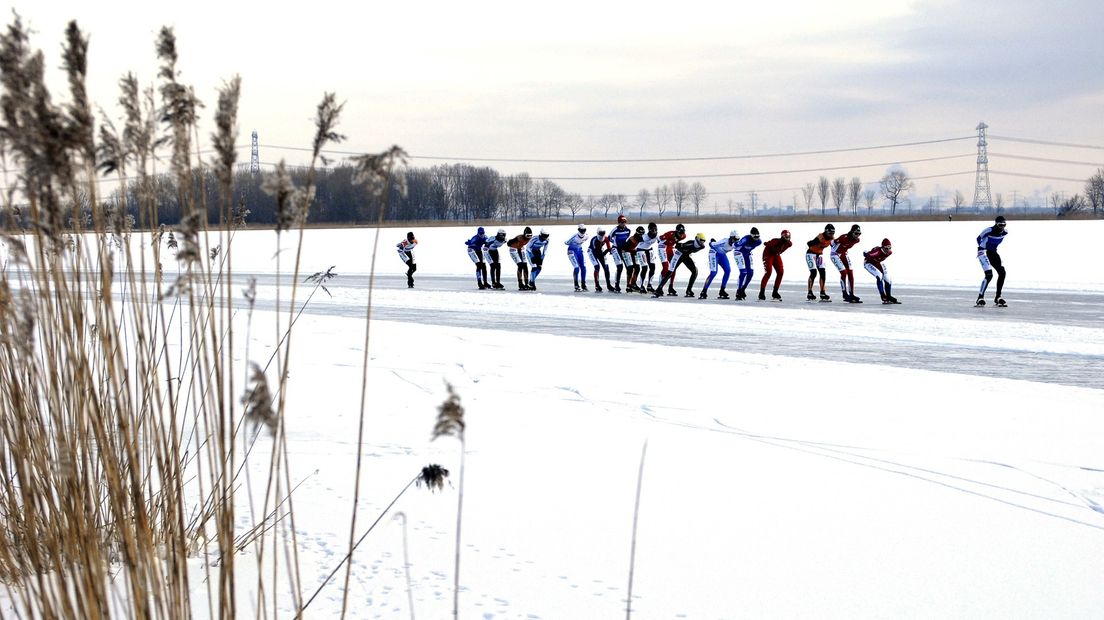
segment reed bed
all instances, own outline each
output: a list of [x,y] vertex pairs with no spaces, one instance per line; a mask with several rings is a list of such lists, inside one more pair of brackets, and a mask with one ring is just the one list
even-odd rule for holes
[[[234,232],[243,225],[247,205],[235,203],[232,185],[241,79],[235,77],[220,87],[214,111],[214,159],[203,163],[198,153],[200,100],[179,75],[175,35],[163,28],[154,45],[160,65],[157,86],[142,87],[132,74],[119,80],[121,119],[96,118],[85,92],[88,39],[73,21],[67,29],[63,61],[70,89],[65,104],[54,103],[44,81],[44,54],[32,49],[27,30],[17,15],[0,37],[0,163],[17,171],[0,209],[0,410],[0,578],[18,616],[55,618],[237,616],[244,592],[256,592],[249,615],[276,616],[279,600],[290,592],[296,610],[306,604],[296,549],[293,494],[283,422],[295,318],[334,272],[316,273],[306,281],[312,288],[300,301],[300,250],[314,190],[311,173],[304,187],[294,185],[282,164],[263,184],[281,206],[276,235],[297,235],[295,256],[277,269],[293,283],[276,294],[279,310],[272,358],[252,361],[248,347],[252,335],[235,333],[236,317],[252,315],[252,284],[235,277],[232,264]],[[165,150],[185,208],[180,226],[161,228],[151,186]],[[333,94],[325,94],[317,109],[310,171],[320,162],[324,147],[343,138],[336,130],[342,108]],[[403,152],[398,148],[356,160],[365,182],[386,186]],[[196,169],[212,167],[218,183],[219,205],[203,204],[204,191],[192,191]],[[135,196],[134,204],[115,204],[97,195],[96,174],[117,177],[120,197]],[[256,561],[257,582],[241,588],[235,564]],[[247,460],[267,459],[264,479],[250,478]],[[204,585],[189,583],[197,557],[202,560]]]

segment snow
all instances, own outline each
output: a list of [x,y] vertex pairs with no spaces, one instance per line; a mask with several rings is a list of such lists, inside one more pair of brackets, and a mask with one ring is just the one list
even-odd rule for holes
[[[436,493],[411,487],[393,508],[406,516],[414,612],[421,618],[451,617],[460,442],[452,438],[429,439],[447,381],[455,387],[466,413],[460,618],[615,618],[625,613],[634,500],[642,450],[646,444],[632,600],[633,618],[815,617],[820,618],[1079,618],[1096,616],[1104,606],[1104,417],[1104,389],[1062,384],[1060,367],[1032,381],[1000,377],[1001,357],[1059,354],[1066,360],[1098,363],[1104,352],[1104,330],[1070,320],[1058,306],[1049,321],[1023,320],[1013,307],[974,316],[925,316],[873,307],[838,319],[803,303],[733,306],[548,294],[569,287],[570,268],[560,246],[574,226],[552,226],[552,248],[539,293],[450,291],[448,276],[471,276],[463,241],[474,232],[467,227],[417,228],[418,289],[376,288],[371,302],[388,320],[371,320],[358,537],[423,465],[440,463],[452,472],[452,485]],[[287,406],[290,462],[300,567],[308,597],[344,556],[350,533],[367,299],[373,229],[309,230],[304,239],[304,271],[339,272],[296,323]],[[1100,236],[1104,222],[1012,222],[1001,253],[1009,270],[1009,291],[1043,288],[1076,292],[1098,302],[1104,281],[1082,240]],[[975,287],[980,279],[973,242],[983,222],[865,223],[863,250],[889,236],[896,251],[889,262],[896,286]],[[357,548],[349,590],[351,618],[409,618],[401,521],[391,514]],[[233,238],[235,277],[275,275],[276,235],[270,231],[244,231]],[[831,347],[842,341],[859,342],[872,351],[926,346],[945,352],[953,373],[909,367],[877,354],[839,362]],[[253,313],[250,357],[268,359],[277,316],[264,309]],[[797,246],[785,254],[788,281],[804,279],[799,246],[824,226],[787,223]],[[307,610],[307,617],[335,617],[341,612],[342,572]],[[255,614],[252,549],[239,558],[239,612]],[[386,278],[403,272],[392,251],[406,229],[383,229],[377,271]],[[989,374],[953,359],[963,350],[994,353]],[[257,476],[266,469],[271,440],[262,434],[249,461]],[[193,562],[197,600],[207,599],[201,557]],[[285,582],[279,590],[279,616],[295,614]],[[481,327],[456,326],[447,313],[479,316]],[[272,306],[276,288],[261,284],[258,307]],[[297,236],[284,234],[282,259],[286,270]],[[702,226],[713,237],[743,223]],[[759,346],[762,341],[797,341],[796,349]],[[765,239],[775,236],[784,225],[760,224]],[[243,529],[255,523],[245,508],[239,513]],[[538,321],[553,322],[548,332],[529,328]],[[513,266],[506,264],[502,281],[513,281]]]

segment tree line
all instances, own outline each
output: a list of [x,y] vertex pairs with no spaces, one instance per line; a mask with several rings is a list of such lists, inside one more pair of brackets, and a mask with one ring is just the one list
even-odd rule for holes
[[[382,209],[384,221],[463,221],[486,220],[519,221],[538,219],[573,218],[600,213],[603,217],[627,212],[668,214],[699,214],[709,194],[702,183],[676,182],[638,191],[634,196],[614,193],[592,196],[569,192],[551,180],[535,178],[526,173],[504,175],[492,168],[460,163],[421,168],[413,167],[396,170],[388,192],[378,193],[356,181],[356,168],[348,164],[314,170],[313,183],[315,190],[307,221],[317,224],[368,224],[378,221]],[[181,202],[183,196],[192,196],[207,207],[208,221],[218,223],[219,186],[213,172],[196,168],[190,177],[190,192],[181,192],[177,175],[150,175],[147,188],[131,183],[112,191],[107,201],[112,207],[123,204],[136,221],[140,194],[149,194],[158,206],[157,222],[152,225],[176,225],[186,211]],[[277,220],[277,199],[264,190],[264,174],[253,174],[242,168],[233,174],[235,217],[253,224],[274,224]],[[294,185],[306,185],[308,169],[288,166],[287,171]]]
[[[489,167],[461,163],[401,169],[395,173],[389,192],[380,193],[356,182],[356,167],[347,164],[314,170],[315,193],[307,221],[317,224],[369,224],[380,220],[380,210],[385,208],[384,221],[467,221],[484,220],[517,221],[600,216],[606,218],[624,213],[643,217],[645,213],[671,216],[700,215],[710,194],[702,183],[679,180],[629,195],[618,193],[587,196],[569,192],[551,180],[534,178],[526,173],[505,175]],[[830,179],[824,175],[800,188],[806,215],[859,215],[864,208],[867,215],[882,204],[892,217],[915,183],[905,170],[893,167],[875,184],[866,184],[858,177]],[[119,195],[126,192],[126,212],[143,226],[151,225],[138,217],[139,192],[148,192],[158,206],[157,220],[151,227],[177,225],[185,212],[181,199],[190,195],[207,207],[208,222],[219,223],[219,185],[214,172],[204,167],[192,170],[190,192],[181,192],[179,175],[149,175],[145,189],[131,182],[112,192],[106,202],[112,209],[124,202]],[[277,222],[277,200],[263,189],[265,174],[253,174],[243,168],[233,174],[235,218],[252,224],[267,225]],[[1086,181],[1083,194],[1051,194],[1045,205],[1060,217],[1091,211],[1094,216],[1104,212],[1104,169],[1099,169]],[[307,168],[287,168],[295,185],[306,184]],[[960,189],[950,199],[955,215],[968,205]],[[1001,193],[993,196],[993,208],[999,212],[1007,206]],[[758,195],[748,191],[752,217],[756,214]],[[931,212],[944,210],[933,197],[927,207]],[[795,193],[793,204],[795,213],[800,205]],[[89,205],[80,205],[87,218]]]

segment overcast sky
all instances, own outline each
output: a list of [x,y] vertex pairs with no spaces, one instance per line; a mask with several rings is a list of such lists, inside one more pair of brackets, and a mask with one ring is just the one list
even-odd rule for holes
[[[627,9],[600,2],[451,2],[355,3],[323,1],[277,5],[235,2],[16,2],[15,9],[35,32],[32,43],[45,51],[60,90],[60,41],[67,20],[75,18],[90,37],[90,89],[95,100],[115,116],[116,82],[128,70],[150,84],[155,74],[154,40],[162,24],[176,30],[182,76],[206,103],[204,135],[209,134],[217,84],[238,73],[243,78],[240,143],[247,146],[252,129],[260,134],[262,162],[302,161],[302,153],[275,146],[310,146],[313,110],[325,91],[334,91],[346,104],[340,128],[349,140],[338,149],[368,153],[397,143],[416,157],[572,159],[688,158],[824,150],[967,137],[983,119],[995,136],[1104,146],[1104,4],[1097,0],[973,2],[802,1],[634,3]],[[821,155],[692,162],[596,163],[485,162],[500,170],[553,178],[571,192],[632,194],[681,178],[702,181],[712,194],[708,202],[746,201],[749,189],[761,192],[760,200],[791,202],[796,188],[821,176],[856,176],[872,184],[896,161],[915,176],[962,174],[920,180],[914,200],[958,188],[973,199],[976,139],[928,145]],[[993,139],[989,146],[994,194],[1081,190],[1083,183],[997,174],[1003,172],[1083,179],[1104,163],[1104,151]],[[577,177],[650,177],[645,179],[567,180]],[[808,172],[746,176],[750,173],[808,170]],[[1036,161],[1021,157],[1057,159],[1085,164]],[[415,158],[416,166],[442,162]],[[695,178],[691,175],[745,175]]]

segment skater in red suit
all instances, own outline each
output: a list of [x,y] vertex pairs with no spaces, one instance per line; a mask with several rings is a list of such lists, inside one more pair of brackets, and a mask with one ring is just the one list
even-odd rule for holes
[[891,295],[892,285],[887,266],[883,263],[892,253],[891,241],[887,238],[882,240],[881,245],[863,253],[864,259],[864,268],[876,278],[878,288],[883,304],[896,304],[901,303]]
[[[659,253],[662,264],[661,279],[666,278],[673,266],[671,263],[677,244],[686,238],[685,227],[681,223],[676,225],[675,229],[667,232],[660,236],[659,245]],[[672,296],[676,295],[674,287],[674,279],[673,275],[669,279],[669,287],[667,295]],[[662,292],[660,289],[656,292]]]
[[781,254],[792,245],[790,232],[784,229],[778,238],[772,239],[765,243],[762,258],[765,273],[761,282],[761,287],[758,300],[766,300],[765,290],[773,271],[777,272],[772,294],[772,300],[781,301],[781,297],[779,293],[779,287],[783,277],[784,269]]

